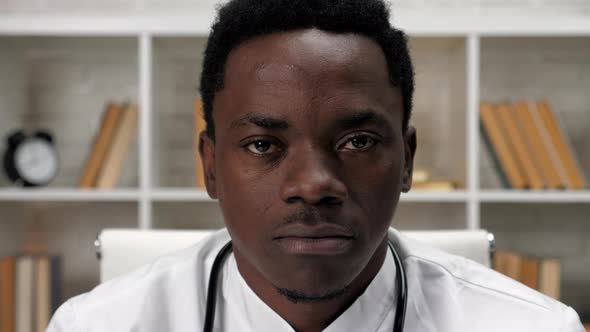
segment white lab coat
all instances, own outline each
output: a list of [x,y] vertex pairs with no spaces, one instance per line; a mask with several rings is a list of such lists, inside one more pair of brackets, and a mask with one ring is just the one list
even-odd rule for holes
[[[388,236],[396,244],[405,267],[408,281],[408,300],[405,324],[405,332],[526,332],[585,332],[576,313],[569,307],[472,261],[445,253],[418,243],[391,229]],[[90,292],[70,299],[60,307],[50,322],[47,332],[121,332],[125,331],[144,332],[196,332],[202,330],[209,273],[214,259],[220,249],[230,238],[225,228],[191,247],[160,258],[136,271],[100,285]],[[234,257],[230,256],[224,263],[221,273],[214,331],[240,331],[271,332],[294,331],[285,321],[255,295],[238,272]],[[392,331],[397,292],[395,288],[395,266],[390,251],[375,279],[355,302],[323,332],[367,331],[384,332]]]

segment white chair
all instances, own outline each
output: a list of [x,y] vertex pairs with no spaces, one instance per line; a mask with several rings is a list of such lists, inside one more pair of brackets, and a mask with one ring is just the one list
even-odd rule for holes
[[[100,264],[100,278],[102,282],[135,269],[150,262],[159,256],[188,247],[213,232],[209,230],[153,230],[123,229],[105,229],[98,235],[95,245]],[[456,255],[463,256],[490,268],[494,249],[494,235],[484,230],[473,231],[461,230],[454,231],[440,230],[433,231],[403,231],[402,234],[431,246]]]

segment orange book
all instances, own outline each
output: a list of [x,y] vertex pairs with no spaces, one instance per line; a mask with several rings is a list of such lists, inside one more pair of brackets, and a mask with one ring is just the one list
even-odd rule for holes
[[11,332],[15,331],[15,320],[16,314],[15,309],[16,301],[15,297],[16,281],[16,257],[5,257],[0,259],[0,332]]
[[115,130],[119,121],[123,109],[114,103],[109,103],[104,113],[103,113],[101,126],[96,135],[93,147],[88,158],[80,180],[79,188],[90,188],[95,187],[98,176],[114,136]]
[[104,189],[113,189],[118,183],[129,148],[135,136],[138,119],[139,116],[137,106],[133,104],[130,104],[125,107],[113,138],[112,143],[105,159],[104,165],[101,171],[96,184],[97,188]]
[[506,256],[502,250],[498,250],[494,253],[493,257],[493,261],[492,264],[494,270],[503,274],[505,274],[506,268]]
[[553,159],[555,165],[556,164],[562,168],[568,183],[568,188],[575,189],[584,189],[586,186],[586,181],[580,167],[579,166],[572,148],[568,142],[566,137],[560,126],[558,121],[548,102],[544,101],[537,102],[537,110],[541,118],[549,137],[554,146],[556,155]]
[[500,122],[506,133],[509,143],[512,147],[513,157],[516,161],[525,181],[525,187],[532,189],[544,189],[544,183],[539,172],[534,163],[530,152],[523,136],[521,128],[519,128],[518,120],[515,109],[510,104],[501,104],[496,110]]
[[199,151],[199,136],[202,131],[206,129],[206,123],[204,119],[202,99],[197,98],[194,105],[195,143],[195,147],[194,151],[195,155],[195,166],[196,186],[200,188],[205,188],[204,173]]
[[531,155],[534,159],[534,163],[539,166],[539,171],[542,177],[543,181],[547,188],[554,189],[564,188],[565,186],[559,174],[552,161],[548,151],[544,143],[540,130],[543,125],[535,115],[529,108],[528,103],[524,102],[518,102],[515,106],[517,114],[529,147]]
[[493,105],[486,103],[481,103],[480,112],[482,126],[484,137],[491,147],[494,153],[492,154],[496,162],[499,166],[498,168],[504,179],[505,183],[513,188],[524,188],[526,184],[526,180],[522,172],[513,156],[514,154],[508,140],[497,113]]
[[498,250],[494,255],[494,269],[499,272],[515,280],[520,280],[522,271],[522,266],[523,258],[518,254],[514,252],[505,250]]
[[526,257],[522,261],[521,270],[520,281],[527,286],[533,289],[538,289],[539,285],[539,262],[536,258]]

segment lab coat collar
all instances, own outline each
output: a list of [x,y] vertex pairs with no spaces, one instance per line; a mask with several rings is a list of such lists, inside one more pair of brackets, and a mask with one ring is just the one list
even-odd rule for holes
[[[361,296],[342,314],[326,328],[323,332],[359,331],[376,331],[383,323],[387,315],[395,310],[395,299],[397,295],[395,287],[396,269],[391,251],[387,250],[386,258],[380,270]],[[292,327],[280,316],[258,297],[248,285],[239,272],[234,256],[230,255],[227,264],[228,274],[224,289],[224,305],[227,309],[227,314],[243,321],[240,325],[247,326],[250,331],[295,331]]]

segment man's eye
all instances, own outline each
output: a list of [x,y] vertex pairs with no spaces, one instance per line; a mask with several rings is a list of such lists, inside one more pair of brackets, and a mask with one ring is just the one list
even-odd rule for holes
[[367,135],[358,135],[350,138],[342,145],[341,145],[340,149],[360,151],[369,149],[376,143],[375,139]]
[[275,144],[268,140],[257,140],[247,145],[247,149],[252,153],[256,154],[257,155],[264,155],[271,154],[277,151],[278,148]]

